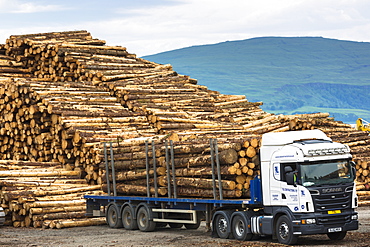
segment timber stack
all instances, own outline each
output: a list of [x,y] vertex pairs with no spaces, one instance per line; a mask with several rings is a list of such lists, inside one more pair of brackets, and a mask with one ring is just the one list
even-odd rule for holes
[[104,223],[104,219],[90,219],[85,216],[86,203],[82,196],[86,194],[95,195],[101,194],[99,185],[92,186],[87,183],[85,179],[80,179],[80,172],[76,171],[68,171],[64,169],[61,163],[55,162],[13,161],[15,160],[2,160],[0,163],[0,183],[1,189],[0,194],[1,200],[1,206],[5,209],[7,221],[6,224],[16,227],[40,227],[49,228],[63,227],[63,222],[69,222],[73,220],[77,226],[81,222],[87,222],[91,221],[90,225],[95,224],[100,221],[100,224]]
[[[191,196],[212,197],[212,173],[210,168],[211,154],[209,138],[217,138],[220,154],[222,187],[225,198],[240,198],[248,196],[249,180],[258,173],[259,142],[262,134],[269,132],[319,128],[336,141],[347,143],[352,149],[358,168],[359,189],[365,190],[369,188],[369,139],[366,133],[355,131],[349,125],[333,120],[327,113],[306,114],[287,116],[267,113],[260,108],[261,102],[249,102],[243,95],[224,95],[197,84],[197,80],[175,72],[170,65],[161,65],[139,58],[119,46],[106,46],[104,40],[95,39],[86,31],[67,32],[20,35],[12,35],[5,44],[0,46],[0,96],[1,104],[0,133],[1,155],[3,160],[14,160],[34,162],[53,162],[66,171],[79,173],[89,186],[100,185],[107,191],[104,158],[104,142],[111,142],[117,172],[118,190],[123,194],[146,193],[145,169],[147,154],[150,158],[150,186],[154,188],[154,174],[158,176],[157,184],[159,195],[167,196],[169,179],[165,141],[173,141],[176,184],[180,196]],[[156,147],[147,152],[145,142]],[[154,156],[157,163],[154,171]]]

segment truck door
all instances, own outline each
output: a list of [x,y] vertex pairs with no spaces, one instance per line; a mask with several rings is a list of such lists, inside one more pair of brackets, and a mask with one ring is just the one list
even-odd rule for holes
[[282,205],[282,199],[283,201],[282,194],[282,179],[281,168],[280,163],[273,163],[272,166],[273,171],[272,174],[272,178],[270,181],[270,194],[271,196],[270,201],[271,199],[271,205]]
[[298,181],[297,171],[297,167],[295,163],[284,163],[280,165],[281,174],[282,181],[281,186],[281,190],[282,204],[289,207],[292,212],[296,212],[301,211],[300,200]]

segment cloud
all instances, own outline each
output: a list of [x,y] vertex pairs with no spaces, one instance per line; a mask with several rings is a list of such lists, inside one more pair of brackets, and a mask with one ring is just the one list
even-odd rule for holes
[[[233,40],[264,36],[321,36],[340,39],[349,37],[351,28],[358,30],[364,28],[369,21],[365,9],[370,9],[370,2],[363,0],[282,0],[278,1],[272,0],[249,1],[241,0],[231,0],[227,1],[221,0],[182,0],[170,5],[135,6],[108,20],[97,23],[90,22],[86,24],[88,29],[102,37],[107,37],[109,43],[127,46],[129,50],[136,52],[140,55],[146,55],[193,45],[216,43],[228,40]],[[361,40],[370,41],[370,35],[366,30],[353,36],[352,40],[362,36]]]
[[0,13],[12,13],[21,14],[30,13],[49,12],[62,11],[68,9],[60,5],[51,5],[49,4],[45,5],[41,3],[39,4],[32,1],[10,0],[0,0]]
[[[78,1],[66,0],[62,2],[41,0],[0,0],[0,11],[12,12],[13,23],[1,26],[0,35],[5,32],[15,34],[20,30],[24,33],[87,29],[96,38],[106,39],[109,45],[119,45],[126,46],[128,50],[141,56],[194,45],[211,44],[231,40],[237,40],[265,36],[321,36],[329,38],[363,41],[370,41],[369,24],[370,1],[366,0],[262,0],[256,1],[234,0],[161,0],[157,1],[147,0],[111,0],[104,3],[98,0],[84,1]],[[30,19],[28,13],[35,13],[37,10],[43,14],[34,14]],[[19,19],[24,21],[15,24]],[[3,18],[3,22],[8,19]]]

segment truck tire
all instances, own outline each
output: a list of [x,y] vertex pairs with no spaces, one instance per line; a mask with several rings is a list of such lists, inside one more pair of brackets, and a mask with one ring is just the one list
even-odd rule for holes
[[201,220],[199,219],[197,219],[197,223],[195,224],[184,224],[185,228],[190,230],[193,229],[198,229],[201,223]]
[[121,217],[122,219],[123,227],[128,230],[134,230],[138,229],[138,227],[136,219],[134,219],[134,212],[133,208],[129,205],[126,205],[122,211]]
[[219,238],[224,239],[226,239],[230,237],[229,224],[230,220],[226,218],[226,216],[222,214],[220,214],[216,216],[213,222],[214,228]]
[[106,214],[106,221],[110,228],[120,228],[124,225],[123,224],[120,218],[120,210],[118,205],[114,203],[109,205]]
[[245,217],[240,213],[241,214],[236,214],[232,219],[232,232],[234,236],[235,239],[242,241],[248,241],[252,239],[253,238],[253,234],[248,230],[248,225],[250,225]]
[[298,238],[298,236],[293,234],[293,228],[291,220],[285,215],[282,216],[277,219],[276,230],[276,235],[279,242],[279,243],[289,245],[293,245],[297,242]]
[[185,224],[181,223],[169,223],[167,224],[171,227],[170,228],[178,229],[176,228],[180,228]]
[[341,232],[327,233],[327,237],[328,235],[329,239],[334,240],[341,240],[345,238],[343,237],[345,237],[347,233],[346,231],[343,231]]
[[137,224],[140,231],[147,232],[154,231],[154,230],[156,226],[155,222],[152,220],[150,220],[150,215],[148,211],[149,210],[147,207],[143,206],[141,207],[140,207],[137,213]]

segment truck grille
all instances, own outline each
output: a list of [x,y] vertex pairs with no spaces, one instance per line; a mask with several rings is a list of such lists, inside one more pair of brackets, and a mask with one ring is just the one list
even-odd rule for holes
[[[317,223],[322,225],[334,227],[351,221],[351,215],[348,210],[352,208],[352,196],[353,190],[343,187],[341,192],[328,192],[326,187],[326,193],[321,190],[322,189],[316,190],[312,190],[311,193],[313,201],[315,208],[315,212],[320,213],[320,215],[317,219]],[[341,213],[329,214],[329,212],[334,210],[341,210]]]
[[352,208],[352,195],[353,191],[343,188],[341,192],[336,192],[322,193],[322,190],[315,190],[311,191],[311,193],[316,212],[326,212],[329,210],[342,210]]

